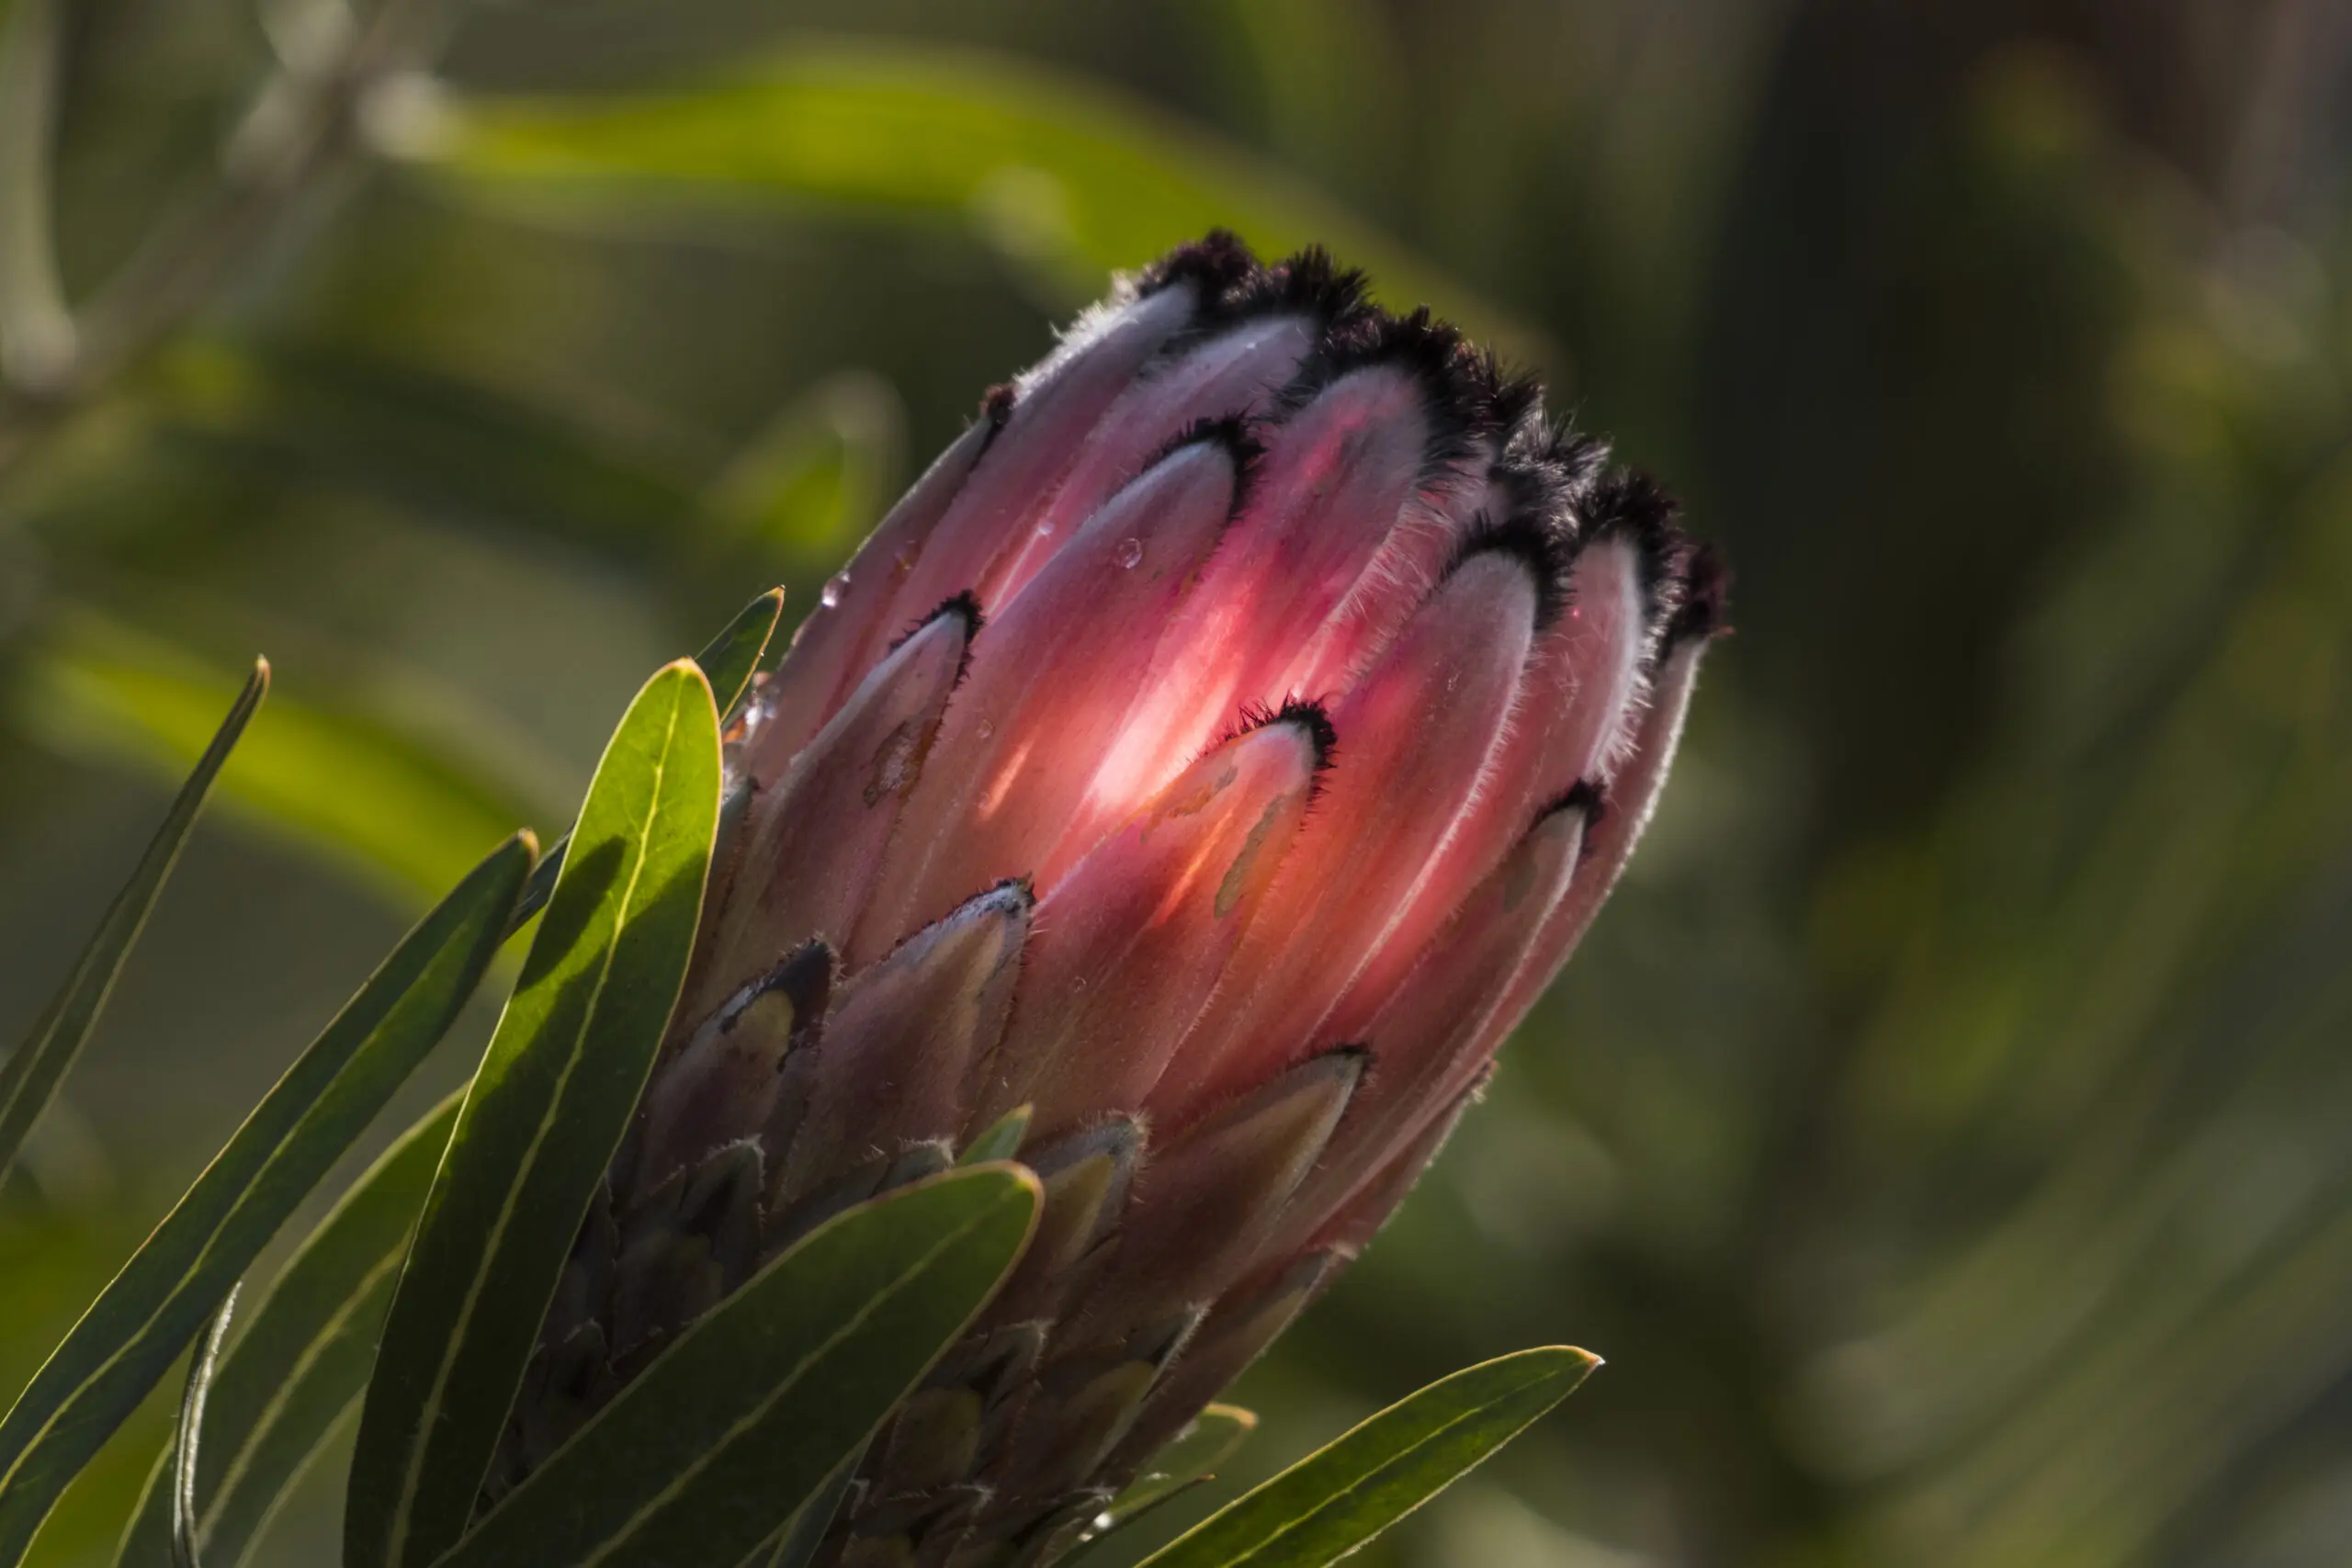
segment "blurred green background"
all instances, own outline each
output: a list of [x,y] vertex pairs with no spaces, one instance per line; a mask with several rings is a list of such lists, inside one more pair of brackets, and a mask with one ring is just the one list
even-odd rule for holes
[[[2352,7],[2334,0],[17,0],[0,9],[0,1042],[19,1038],[93,924],[255,650],[279,679],[79,1072],[0,1204],[0,1396],[11,1392],[246,1108],[418,910],[515,820],[559,831],[628,693],[779,577],[801,609],[910,474],[1117,268],[1222,221],[1270,251],[1324,238],[1403,304],[1429,299],[1548,372],[1555,400],[1667,478],[1737,567],[1736,637],[1713,655],[1682,766],[1628,885],[1507,1058],[1495,1092],[1384,1239],[1238,1392],[1267,1421],[1236,1472],[1262,1473],[1434,1375],[1523,1344],[1573,1339],[1611,1362],[1566,1408],[1363,1560],[1459,1568],[2338,1563],[2352,1558]],[[44,1538],[46,1563],[98,1562],[162,1429],[159,1413],[122,1438]],[[280,1519],[269,1562],[330,1562],[334,1499],[324,1488]],[[455,1082],[489,1022],[481,1007],[413,1100]]]

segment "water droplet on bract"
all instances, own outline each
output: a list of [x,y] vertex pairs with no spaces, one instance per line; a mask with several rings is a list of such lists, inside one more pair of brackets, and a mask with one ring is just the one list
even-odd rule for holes
[[1035,526],[1035,533],[1036,536],[1041,538],[1050,536],[1054,531],[1054,524],[1050,521],[1041,521]]
[[820,603],[824,608],[835,608],[840,604],[850,582],[850,574],[845,571],[836,575],[827,582],[820,594]]
[[993,722],[982,718],[976,727],[976,732],[978,739],[984,740],[991,738],[994,733]]
[[1130,536],[1124,540],[1117,547],[1114,553],[1114,559],[1119,568],[1130,570],[1137,565],[1143,558],[1144,550],[1143,545],[1139,538]]

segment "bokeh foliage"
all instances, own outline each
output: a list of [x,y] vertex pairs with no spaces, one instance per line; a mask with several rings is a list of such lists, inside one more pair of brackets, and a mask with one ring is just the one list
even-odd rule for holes
[[[2352,1545],[2352,468],[2346,466],[2345,26],[2284,0],[1229,1],[1212,5],[575,3],[338,6],[13,1],[1,119],[17,125],[44,57],[55,67],[54,292],[92,327],[101,376],[44,397],[44,268],[23,251],[24,164],[0,170],[0,333],[18,390],[0,396],[0,1039],[20,1038],[259,649],[280,685],[220,782],[236,820],[202,830],[57,1120],[0,1202],[0,1384],[11,1389],[402,925],[519,821],[560,833],[628,694],[778,578],[797,616],[891,492],[1103,275],[1219,220],[1271,248],[1317,236],[1543,364],[1561,402],[1668,477],[1739,567],[1738,637],[1718,651],[1656,836],[1572,971],[1508,1054],[1497,1091],[1385,1238],[1240,1392],[1266,1418],[1233,1472],[1259,1473],[1422,1382],[1520,1344],[1574,1337],[1611,1358],[1572,1406],[1366,1555],[1398,1563],[2324,1564]],[[102,1559],[168,1416],[158,1409],[50,1527],[44,1562]],[[356,97],[326,66],[384,24],[387,76]],[[263,1558],[320,1561],[334,1522],[298,1506]],[[480,1044],[480,1017],[412,1111]]]

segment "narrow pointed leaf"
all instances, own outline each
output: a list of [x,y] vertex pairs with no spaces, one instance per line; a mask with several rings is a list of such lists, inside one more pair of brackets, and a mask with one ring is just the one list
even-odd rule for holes
[[[729,715],[744,696],[764,656],[781,615],[785,592],[780,586],[756,598],[695,658],[712,685],[715,706],[721,716]],[[571,840],[568,832],[552,846],[535,870],[514,919],[517,927],[543,908],[551,896]]]
[[364,1406],[345,1516],[346,1568],[401,1568],[431,1561],[456,1541],[468,1521],[577,1229],[643,1089],[689,958],[717,825],[720,768],[718,724],[708,681],[690,660],[660,671],[639,693],[607,747],[519,982],[471,1085],[394,1296],[377,1372]]
[[707,1315],[439,1561],[439,1568],[619,1568],[623,1564],[733,1568],[825,1487],[995,1292],[1029,1239],[1041,1194],[1025,1169],[1000,1163],[946,1174],[849,1212],[816,1231]]
[[786,591],[779,586],[754,598],[695,659],[711,683],[716,708],[723,716],[730,714],[747,691],[765,652],[782,613]]
[[809,1568],[837,1517],[871,1446],[862,1442],[840,1461],[820,1488],[798,1506],[777,1535],[747,1558],[741,1568]]
[[87,1038],[221,768],[268,690],[269,666],[258,659],[249,678],[197,761],[131,876],[112,903],[72,973],[26,1041],[0,1066],[0,1177],[4,1177],[36,1121],[50,1103]]
[[1578,1348],[1547,1348],[1518,1352],[1454,1373],[1392,1406],[1223,1509],[1145,1561],[1144,1568],[1318,1568],[1354,1551],[1479,1463],[1572,1391],[1599,1361]]
[[[209,1568],[243,1568],[265,1526],[344,1419],[355,1413],[375,1359],[378,1339],[410,1235],[457,1117],[461,1097],[452,1096],[418,1122],[362,1174],[288,1264],[223,1359],[207,1407],[206,1437],[198,1469],[197,1540]],[[172,1561],[168,1453],[156,1471],[116,1558],[117,1568],[167,1568]]]
[[171,1528],[174,1568],[199,1568],[200,1555],[198,1541],[198,1467],[207,1404],[235,1308],[240,1287],[232,1287],[205,1331],[191,1362],[170,1451],[171,1486]]
[[57,1348],[0,1424],[0,1564],[15,1564],[63,1488],[156,1383],[272,1237],[454,1021],[494,955],[535,848],[526,832],[507,840],[414,929],[274,1088]]
[[1091,1542],[1102,1539],[1144,1517],[1176,1497],[1210,1480],[1257,1427],[1259,1418],[1250,1410],[1229,1404],[1213,1404],[1204,1408],[1188,1429],[1152,1458],[1142,1475],[1106,1507],[1101,1523],[1085,1538]]
[[[403,911],[427,908],[471,868],[483,846],[532,818],[542,792],[496,782],[497,770],[441,735],[426,739],[375,710],[355,691],[331,701],[303,701],[278,692],[220,774],[218,801],[245,820],[323,857],[390,898]],[[156,773],[184,770],[202,749],[224,691],[217,670],[181,646],[81,606],[51,615],[50,629],[31,651],[15,697],[16,717],[41,742],[67,753]]]
[[958,1156],[958,1165],[968,1166],[1012,1158],[1020,1149],[1033,1115],[1033,1107],[1023,1104],[978,1134]]

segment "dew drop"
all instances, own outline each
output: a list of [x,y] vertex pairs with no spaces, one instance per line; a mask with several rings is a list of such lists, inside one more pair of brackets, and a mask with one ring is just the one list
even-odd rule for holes
[[850,574],[845,571],[836,575],[827,582],[820,594],[820,604],[827,609],[838,607],[849,585]]
[[976,726],[977,738],[982,740],[991,739],[996,729],[991,720],[982,719]]
[[1145,547],[1139,538],[1131,536],[1122,541],[1115,550],[1114,558],[1118,566],[1124,570],[1132,570],[1142,560]]
[[1036,536],[1042,538],[1050,536],[1054,531],[1054,525],[1051,520],[1038,522],[1034,530]]

